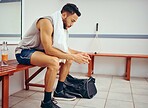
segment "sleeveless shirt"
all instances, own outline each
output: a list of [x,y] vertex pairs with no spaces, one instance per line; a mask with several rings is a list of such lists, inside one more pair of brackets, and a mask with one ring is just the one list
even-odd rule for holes
[[45,16],[47,17],[42,17],[35,20],[29,29],[26,33],[23,38],[19,43],[15,50],[15,52],[16,54],[21,53],[22,49],[31,49],[44,50],[41,42],[40,36],[40,32],[36,26],[37,23],[40,19],[45,18],[49,19],[53,26],[53,21],[51,17],[49,16]]

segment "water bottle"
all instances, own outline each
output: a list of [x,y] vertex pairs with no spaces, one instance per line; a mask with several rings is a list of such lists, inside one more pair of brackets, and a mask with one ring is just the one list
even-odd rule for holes
[[1,66],[8,66],[8,51],[7,42],[3,42],[1,52]]

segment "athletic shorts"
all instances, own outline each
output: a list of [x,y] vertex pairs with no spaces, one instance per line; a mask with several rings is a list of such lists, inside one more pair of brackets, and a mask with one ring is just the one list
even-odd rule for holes
[[[16,58],[20,65],[21,64],[30,65],[31,63],[30,62],[31,56],[35,51],[39,51],[41,50],[31,49],[22,49],[21,53],[19,53],[15,54]],[[43,50],[40,52],[45,52]]]

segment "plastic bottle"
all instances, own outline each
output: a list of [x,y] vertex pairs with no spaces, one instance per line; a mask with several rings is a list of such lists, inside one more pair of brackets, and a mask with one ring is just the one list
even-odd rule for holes
[[1,66],[8,66],[8,51],[7,42],[3,42],[1,52]]

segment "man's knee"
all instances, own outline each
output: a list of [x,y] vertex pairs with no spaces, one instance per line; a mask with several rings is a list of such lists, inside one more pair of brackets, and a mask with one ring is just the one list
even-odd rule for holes
[[52,63],[48,64],[47,68],[51,70],[52,72],[53,70],[58,71],[59,69],[59,59],[57,57],[53,57],[52,59]]

